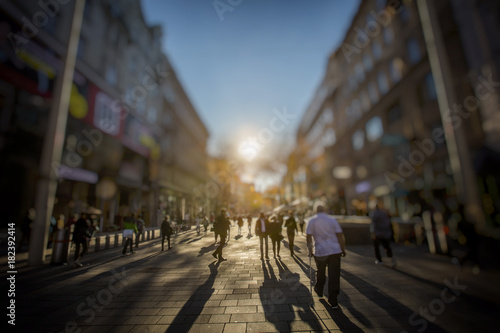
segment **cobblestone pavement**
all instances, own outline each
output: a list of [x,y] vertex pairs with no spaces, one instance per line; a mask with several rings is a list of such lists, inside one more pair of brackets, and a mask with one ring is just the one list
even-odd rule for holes
[[408,245],[394,247],[398,263],[395,269],[382,265],[375,265],[371,246],[348,247],[348,254],[342,261],[340,310],[333,310],[325,300],[310,292],[309,273],[309,259],[306,253],[305,236],[297,235],[295,257],[290,256],[286,237],[281,248],[281,259],[274,259],[270,248],[270,261],[261,261],[257,237],[235,237],[237,228],[232,227],[230,240],[224,251],[225,262],[218,262],[210,255],[215,249],[213,233],[197,235],[195,231],[185,232],[173,237],[173,249],[162,252],[158,239],[142,243],[135,254],[121,256],[121,249],[117,248],[90,254],[83,258],[84,267],[56,266],[26,267],[18,271],[16,288],[16,331],[29,332],[300,332],[307,331],[365,332],[496,332],[500,322],[497,312],[500,294],[498,285],[500,274],[490,271],[475,271],[470,267],[454,266],[447,257],[428,254],[424,248]]

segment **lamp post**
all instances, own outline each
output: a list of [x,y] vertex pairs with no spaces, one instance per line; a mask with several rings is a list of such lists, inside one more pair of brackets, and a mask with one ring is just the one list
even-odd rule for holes
[[49,222],[52,215],[57,187],[57,176],[54,168],[59,167],[63,147],[71,88],[72,84],[84,8],[85,4],[85,0],[76,0],[72,16],[71,27],[68,37],[67,50],[63,60],[63,66],[61,71],[57,77],[52,99],[52,105],[50,111],[45,139],[43,145],[39,169],[39,179],[36,185],[35,201],[36,217],[31,234],[29,249],[28,266],[40,265],[44,263],[48,238]]

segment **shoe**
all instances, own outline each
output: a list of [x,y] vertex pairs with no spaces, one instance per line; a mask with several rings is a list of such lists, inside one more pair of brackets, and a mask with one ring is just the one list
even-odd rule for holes
[[376,259],[374,263],[377,264],[382,264],[382,261],[377,260]]
[[227,261],[227,259],[226,258],[222,258],[222,257],[217,260],[221,262],[223,261]]
[[319,290],[315,285],[314,290],[319,297],[323,297],[323,293],[320,291]]
[[216,253],[214,253],[216,252],[212,253],[212,255],[216,260],[218,258]]
[[265,257],[266,260],[270,260],[268,256]]
[[336,300],[328,300],[328,302],[332,307],[333,309],[337,309],[339,308],[338,301]]
[[172,247],[168,247],[169,250],[173,248]]
[[261,256],[260,259],[261,261],[264,260],[264,257]]
[[277,257],[280,258],[282,257],[278,254]]
[[131,251],[131,254],[135,254],[137,252],[135,251]]

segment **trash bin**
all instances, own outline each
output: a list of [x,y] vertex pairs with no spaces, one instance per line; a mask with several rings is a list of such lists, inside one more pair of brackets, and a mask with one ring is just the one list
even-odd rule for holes
[[68,256],[69,242],[70,242],[69,237],[70,233],[68,229],[64,228],[57,231],[56,238],[54,242],[52,255],[51,260],[51,265],[61,265],[67,263]]

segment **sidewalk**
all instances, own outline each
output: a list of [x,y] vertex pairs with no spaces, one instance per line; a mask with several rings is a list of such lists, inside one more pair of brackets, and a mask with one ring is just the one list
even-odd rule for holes
[[[120,248],[89,254],[81,262],[89,264],[79,268],[46,265],[36,268],[21,268],[16,275],[16,330],[8,331],[41,332],[230,332],[306,332],[313,331],[362,332],[496,332],[500,323],[496,310],[500,302],[499,272],[473,272],[472,267],[458,267],[452,264],[448,257],[429,255],[422,247],[398,246],[393,249],[399,263],[395,269],[382,265],[375,265],[371,246],[348,246],[348,252],[342,263],[340,310],[333,310],[325,301],[310,293],[309,275],[309,259],[306,254],[305,235],[296,237],[296,257],[290,257],[287,246],[281,246],[281,260],[272,259],[261,263],[257,237],[235,239],[237,228],[232,227],[230,243],[224,249],[224,256],[229,260],[218,264],[210,254],[215,249],[213,233],[197,235],[195,231],[189,231],[173,237],[173,249],[161,253],[158,239],[142,243],[136,254],[122,257]],[[445,289],[448,285],[453,286],[455,294]]]

